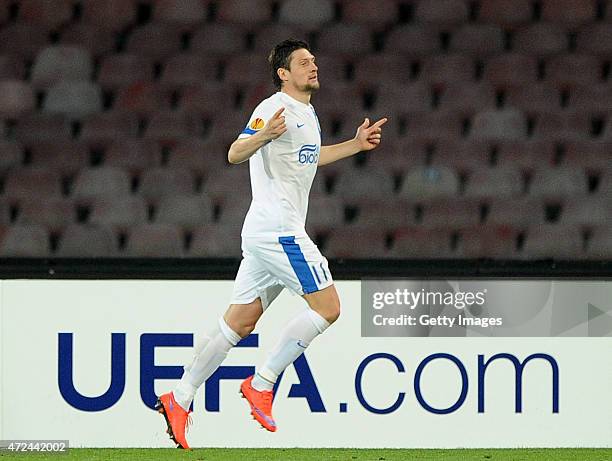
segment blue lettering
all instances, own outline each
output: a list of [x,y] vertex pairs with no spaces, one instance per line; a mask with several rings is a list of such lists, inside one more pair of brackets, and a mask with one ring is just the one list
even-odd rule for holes
[[[421,406],[426,410],[435,414],[448,414],[454,412],[462,406],[467,396],[468,390],[468,377],[467,372],[461,360],[451,354],[441,353],[437,353],[426,357],[419,365],[415,373],[414,382],[414,388],[416,397]],[[442,409],[438,409],[433,407],[426,402],[422,395],[420,382],[422,373],[426,366],[432,361],[440,358],[452,361],[458,368],[460,372],[462,381],[462,387],[460,395],[457,401],[453,405],[448,408]]]
[[368,403],[363,394],[362,383],[362,376],[367,366],[373,361],[379,359],[387,359],[394,363],[398,371],[399,372],[404,373],[405,369],[402,363],[398,358],[391,354],[385,353],[376,353],[368,356],[361,362],[358,368],[355,379],[355,387],[358,400],[365,409],[376,414],[386,414],[394,412],[401,406],[405,397],[405,393],[403,392],[398,393],[398,396],[395,402],[389,407],[380,409],[372,406]]
[[[289,398],[305,398],[309,406],[311,412],[326,412],[326,410],[319,392],[311,370],[304,354],[301,354],[293,363],[295,370],[300,382],[292,385],[288,395]],[[282,374],[277,381],[275,388],[275,391],[281,379]]]
[[147,407],[153,409],[157,399],[157,396],[154,389],[155,381],[159,379],[180,379],[183,373],[183,366],[155,366],[155,351],[156,347],[193,347],[193,334],[183,333],[178,334],[174,333],[170,334],[160,333],[146,333],[141,335],[140,340],[140,392],[141,398]]
[[73,379],[73,333],[58,333],[58,384],[61,395],[68,404],[79,410],[92,412],[105,410],[114,405],[122,396],[125,386],[125,361],[126,339],[125,333],[111,333],[111,381],[109,387],[105,393],[96,397],[88,397],[83,395],[76,390]]
[[521,363],[516,356],[506,353],[501,353],[495,355],[485,362],[484,355],[478,355],[478,413],[484,413],[485,409],[485,373],[488,366],[493,361],[501,358],[510,360],[513,364],[515,369],[515,413],[522,413],[522,376],[525,365],[530,361],[537,358],[546,360],[550,363],[552,370],[552,413],[559,413],[559,369],[558,364],[552,356],[542,353],[536,353],[529,356]]

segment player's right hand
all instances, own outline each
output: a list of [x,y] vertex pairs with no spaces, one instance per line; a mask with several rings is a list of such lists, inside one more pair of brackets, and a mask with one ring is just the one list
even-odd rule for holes
[[285,118],[282,114],[286,108],[282,107],[270,118],[264,127],[260,132],[262,137],[267,140],[272,140],[276,139],[288,130],[285,122]]

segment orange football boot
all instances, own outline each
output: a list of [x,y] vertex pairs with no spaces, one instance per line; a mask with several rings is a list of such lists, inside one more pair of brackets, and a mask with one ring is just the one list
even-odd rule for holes
[[179,405],[175,400],[173,392],[169,392],[160,396],[154,408],[163,415],[167,424],[167,432],[172,440],[177,444],[177,448],[186,449],[190,449],[185,437],[185,431],[191,423],[190,411],[188,412]]
[[241,394],[249,403],[251,410],[251,414],[263,427],[269,431],[274,432],[278,429],[272,415],[273,391],[259,391],[253,388],[251,384],[254,376],[250,376],[241,383],[240,390]]

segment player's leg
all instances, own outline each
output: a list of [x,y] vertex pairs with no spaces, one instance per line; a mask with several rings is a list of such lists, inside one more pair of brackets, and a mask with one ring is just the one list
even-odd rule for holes
[[214,372],[221,364],[226,357],[230,349],[238,343],[242,337],[247,336],[252,330],[263,312],[261,300],[258,298],[248,304],[231,304],[224,316],[219,319],[217,325],[200,339],[195,349],[192,361],[189,365],[185,366],[183,376],[173,391],[160,396],[156,407],[158,411],[164,415],[168,427],[167,432],[178,446],[185,449],[189,448],[185,435],[185,430],[188,425],[191,404],[197,390]]
[[219,320],[214,329],[206,334],[200,340],[195,349],[192,362],[184,368],[185,372],[174,391],[174,395],[177,402],[183,409],[188,410],[198,389],[216,370],[226,357],[230,349],[235,346],[244,337],[248,336],[254,328],[263,311],[261,301],[259,297],[249,304],[231,304],[223,316]]
[[185,436],[185,430],[188,422],[191,403],[197,390],[214,372],[222,363],[230,349],[251,332],[269,301],[267,293],[260,289],[261,284],[271,284],[270,278],[266,271],[258,266],[257,261],[245,255],[238,272],[234,286],[231,304],[224,316],[220,318],[214,328],[203,336],[198,342],[192,361],[189,365],[185,366],[183,376],[174,390],[161,396],[158,400],[157,408],[164,416],[168,425],[168,432],[173,440],[182,448],[189,448]]
[[258,368],[252,384],[255,389],[262,391],[272,389],[281,373],[302,354],[314,339],[325,331],[340,315],[340,301],[334,285],[330,285],[320,291],[302,295],[310,307],[299,314],[285,326],[276,345],[269,354],[264,364]]
[[[340,311],[340,304],[326,260],[320,253],[312,241],[308,237],[296,238],[279,239],[279,245],[265,247],[261,256],[264,265],[288,287],[297,293],[302,295],[310,306],[289,322],[280,332],[279,340],[262,365],[258,367],[254,377],[244,382],[243,386],[251,387],[254,392],[270,395],[279,375],[300,356],[315,338],[322,333],[338,318]],[[270,412],[260,419],[256,417],[261,424],[269,430],[275,430],[276,426],[272,418],[270,404]]]

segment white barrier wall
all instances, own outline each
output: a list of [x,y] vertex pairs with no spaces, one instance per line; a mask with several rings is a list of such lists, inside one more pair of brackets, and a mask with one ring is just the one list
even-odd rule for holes
[[[337,282],[344,310],[340,320],[313,344],[295,366],[288,369],[280,381],[273,411],[280,429],[274,434],[261,430],[248,414],[247,403],[238,397],[239,377],[248,374],[274,343],[277,329],[306,305],[300,298],[284,292],[265,314],[246,347],[232,349],[221,373],[236,379],[210,380],[199,392],[194,403],[193,426],[187,436],[193,446],[282,447],[612,447],[612,338],[362,338],[360,331],[360,282]],[[152,379],[156,376],[175,376],[191,355],[191,344],[224,313],[233,283],[226,281],[27,281],[2,281],[0,308],[0,439],[68,439],[73,447],[170,447],[162,417],[147,407],[153,395],[171,389],[176,379]],[[517,404],[516,369],[509,358],[516,358],[522,370],[522,396]],[[483,374],[477,362],[487,362],[497,354],[509,354],[490,362]],[[525,363],[525,359],[534,354],[543,354]]]

